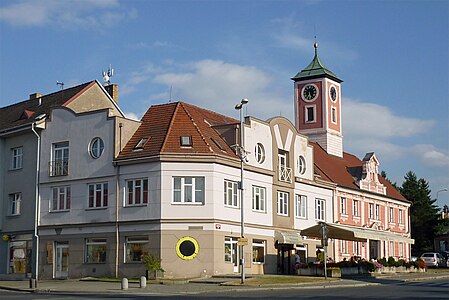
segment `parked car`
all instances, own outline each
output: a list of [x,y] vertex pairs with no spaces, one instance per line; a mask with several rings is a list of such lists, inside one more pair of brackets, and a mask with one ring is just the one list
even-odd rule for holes
[[443,258],[446,263],[446,266],[449,267],[449,251],[441,251],[440,254],[441,254]]
[[424,253],[421,255],[421,259],[426,263],[427,267],[437,267],[446,266],[446,262],[440,253],[432,252],[426,252],[428,253]]

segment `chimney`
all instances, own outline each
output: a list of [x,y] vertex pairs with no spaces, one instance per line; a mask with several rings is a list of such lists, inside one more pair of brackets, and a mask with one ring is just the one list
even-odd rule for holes
[[104,87],[105,89],[115,102],[118,104],[118,85],[116,84],[110,84]]
[[29,100],[31,100],[39,98],[43,96],[43,94],[39,93],[34,93],[29,95]]

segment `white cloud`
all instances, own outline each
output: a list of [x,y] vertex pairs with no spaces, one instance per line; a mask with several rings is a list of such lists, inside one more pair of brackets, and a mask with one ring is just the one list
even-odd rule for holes
[[7,6],[3,6],[0,10],[0,20],[13,26],[43,26],[52,25],[58,28],[70,29],[87,28],[91,29],[96,27],[101,30],[107,27],[111,27],[127,17],[135,17],[136,13],[134,9],[128,9],[120,8],[119,0],[82,0],[84,1],[68,0],[63,1],[55,0],[24,0]]
[[404,117],[396,115],[387,107],[372,103],[358,101],[348,98],[344,98],[342,113],[344,134],[356,139],[365,137],[376,138],[409,137],[418,134],[426,132],[434,125],[434,121],[430,120],[424,120],[413,118]]
[[140,118],[137,114],[130,112],[124,112],[124,113],[126,117],[126,118],[135,120],[140,121],[141,117]]
[[449,155],[448,151],[445,152],[438,149],[433,145],[425,144],[419,144],[413,146],[410,151],[420,157],[423,164],[429,167],[433,167],[448,168],[449,166]]
[[[291,114],[293,106],[290,99],[284,99],[287,101],[282,101],[280,96],[270,91],[270,87],[273,79],[267,74],[256,67],[239,65],[228,63],[218,60],[202,60],[190,64],[178,67],[176,72],[167,71],[159,73],[154,77],[153,82],[173,87],[172,93],[174,101],[181,100],[231,116],[235,116],[234,104],[238,103],[243,98],[248,98],[250,102],[247,107],[248,113],[260,118],[268,118],[280,112],[284,114]],[[276,108],[275,113],[267,108]]]

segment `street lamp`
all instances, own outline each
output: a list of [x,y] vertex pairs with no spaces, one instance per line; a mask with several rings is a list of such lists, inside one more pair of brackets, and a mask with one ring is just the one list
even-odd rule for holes
[[244,144],[243,141],[244,137],[243,130],[243,106],[248,103],[248,99],[243,98],[240,103],[235,106],[235,109],[240,111],[240,138],[239,145],[237,148],[237,153],[240,159],[240,181],[239,185],[240,193],[240,199],[241,221],[241,234],[240,247],[241,258],[240,262],[241,268],[241,281],[242,285],[245,281],[244,260],[244,200],[244,184],[243,186],[244,178],[243,174],[244,170],[244,161],[246,158],[246,152],[244,148]]

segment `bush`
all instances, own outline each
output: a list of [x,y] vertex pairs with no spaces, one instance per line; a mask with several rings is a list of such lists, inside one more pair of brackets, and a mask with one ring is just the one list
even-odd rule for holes
[[144,255],[142,258],[142,262],[145,264],[146,270],[151,271],[164,271],[161,266],[161,260],[159,257],[149,254],[148,255]]
[[396,261],[394,257],[390,256],[389,258],[388,256],[388,260],[387,263],[388,261],[388,266],[396,266]]

